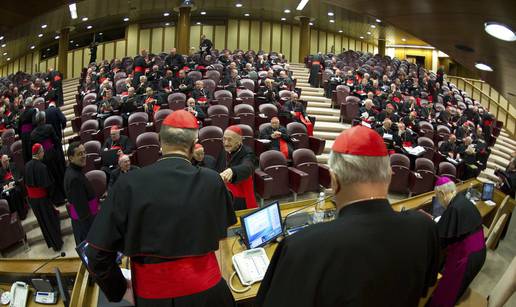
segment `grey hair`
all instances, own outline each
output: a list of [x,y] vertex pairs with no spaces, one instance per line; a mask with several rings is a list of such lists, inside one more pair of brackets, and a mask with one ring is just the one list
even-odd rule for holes
[[41,111],[40,111],[36,113],[35,117],[35,121],[37,125],[44,124],[46,120],[46,116],[45,112]]
[[25,107],[33,106],[33,101],[32,97],[29,97],[25,99],[24,104]]
[[328,164],[342,185],[355,183],[374,182],[382,182],[389,183],[391,179],[391,172],[389,156],[382,156],[378,157],[374,156],[360,156],[336,153],[332,151],[330,154]]
[[442,185],[437,186],[434,188],[435,192],[441,192],[446,195],[447,194],[453,193],[456,192],[456,186],[454,182],[449,182]]
[[160,132],[160,139],[162,143],[169,146],[180,147],[185,149],[190,148],[197,138],[198,133],[198,129],[184,129],[171,127],[163,125],[162,124]]

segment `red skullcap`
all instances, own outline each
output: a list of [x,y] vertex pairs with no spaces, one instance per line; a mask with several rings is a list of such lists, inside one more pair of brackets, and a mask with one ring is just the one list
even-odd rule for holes
[[177,110],[169,114],[162,123],[163,125],[176,128],[189,129],[198,129],[199,127],[197,120],[194,115],[189,112],[185,110]]
[[336,139],[332,147],[332,151],[337,153],[354,155],[359,156],[387,156],[388,154],[387,149],[381,136],[372,129],[359,125],[358,125],[342,132]]
[[389,103],[389,105],[388,103],[386,107],[389,108],[394,109],[394,106],[393,105]]
[[198,143],[196,143],[194,149],[196,150],[202,148],[204,148],[203,145],[202,145]]
[[243,136],[243,134],[242,130],[239,126],[235,125],[231,125],[233,126],[229,126],[226,130],[226,131],[228,130],[233,132],[241,136]]
[[32,155],[36,155],[42,148],[42,145],[39,143],[35,143],[32,147]]
[[110,132],[116,132],[120,130],[118,125],[115,125],[111,126]]

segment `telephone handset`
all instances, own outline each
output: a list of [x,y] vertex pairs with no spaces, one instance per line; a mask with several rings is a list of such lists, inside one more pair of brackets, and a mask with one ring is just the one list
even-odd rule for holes
[[25,283],[20,281],[16,281],[18,282],[13,283],[11,288],[10,295],[10,307],[24,307],[27,305],[27,301],[29,292],[29,288],[28,284]]
[[247,250],[237,254],[232,257],[232,261],[235,268],[237,274],[242,284],[242,285],[249,286],[257,282],[261,281],[264,277],[269,264],[269,260],[265,251],[263,248],[256,248],[254,249]]

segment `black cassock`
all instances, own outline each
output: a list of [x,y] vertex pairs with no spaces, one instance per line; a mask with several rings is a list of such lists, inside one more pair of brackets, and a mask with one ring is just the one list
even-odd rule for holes
[[64,189],[69,203],[67,208],[71,221],[75,240],[77,245],[85,240],[98,211],[98,202],[93,187],[83,173],[81,168],[70,162],[70,166],[66,170],[64,178]]
[[330,307],[341,306],[377,307],[382,306],[410,307],[417,306],[419,299],[425,296],[428,288],[436,282],[439,260],[439,243],[437,229],[433,221],[421,213],[413,211],[394,212],[386,198],[356,202],[341,209],[336,220],[311,226],[283,240],[276,249],[257,295],[257,306],[326,306]]
[[462,295],[484,264],[486,256],[486,249],[482,225],[482,219],[478,210],[473,203],[466,198],[463,193],[458,193],[452,200],[437,223],[442,247],[446,249],[446,257],[442,274],[443,276],[434,292],[429,306],[454,306],[456,302]]
[[[90,267],[95,273],[97,282],[110,301],[120,301],[126,289],[126,282],[115,260],[117,250],[131,258],[132,278],[133,291],[135,295],[136,306],[234,306],[234,300],[225,280],[221,277],[216,260],[212,262],[214,271],[208,272],[204,265],[195,273],[179,273],[169,268],[179,263],[205,257],[214,257],[214,251],[218,249],[220,240],[227,236],[227,228],[236,222],[231,197],[218,173],[206,168],[194,166],[185,157],[178,155],[170,155],[149,166],[136,170],[120,178],[112,188],[95,221],[87,239],[91,247],[86,252],[90,261]],[[211,278],[211,285],[200,291],[190,291],[191,283],[205,284],[206,280],[197,280],[194,276],[208,274]],[[164,266],[168,267],[166,277],[156,269]],[[182,290],[178,288],[183,288],[187,294],[177,296],[172,293]],[[185,265],[182,272],[189,272],[190,265]]]
[[139,55],[134,58],[134,64],[133,62],[134,70],[134,74],[132,82],[133,87],[137,87],[140,82],[140,76],[145,75],[145,71],[147,67],[147,62],[146,64],[145,58],[140,55]]
[[61,145],[61,140],[59,140],[52,126],[48,124],[44,124],[36,127],[31,133],[31,144],[39,143],[43,146],[45,153],[43,160],[43,162],[47,167],[55,183],[55,188],[52,197],[52,201],[57,204],[64,202],[65,196],[63,186],[63,182],[65,170],[65,165],[64,154]]
[[9,168],[0,167],[0,188],[12,182],[16,183],[13,188],[8,190],[3,190],[1,197],[7,200],[10,208],[10,212],[17,212],[21,220],[24,220],[26,217],[28,212],[28,208],[25,202],[23,190],[20,184],[21,178],[20,174],[14,165],[9,165]]
[[[292,147],[291,140],[289,136],[285,127],[280,127],[277,129],[275,129],[271,126],[267,126],[260,134],[260,139],[266,139],[271,141],[270,146],[271,149],[279,151],[286,155],[285,159],[289,159],[292,155],[293,148]],[[272,133],[278,130],[281,134],[281,138],[272,138]]]
[[315,55],[312,60],[312,64],[310,68],[309,81],[310,85],[313,87],[319,87],[318,80],[318,75],[323,65],[323,59],[320,55]]
[[26,164],[25,169],[25,183],[27,188],[29,203],[35,215],[48,247],[52,247],[56,251],[61,250],[63,243],[60,225],[59,213],[54,207],[50,197],[52,195],[55,184],[45,164],[38,160],[33,159]]
[[31,139],[31,133],[34,128],[33,124],[33,120],[35,115],[37,111],[35,108],[24,109],[19,118],[18,131],[19,135],[20,133],[20,138],[22,142],[22,151],[24,162],[26,163],[32,159],[31,146],[32,146]]

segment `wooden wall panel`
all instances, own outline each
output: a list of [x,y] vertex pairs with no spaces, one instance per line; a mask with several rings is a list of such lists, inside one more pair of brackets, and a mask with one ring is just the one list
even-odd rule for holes
[[269,51],[271,50],[271,23],[269,22],[263,22],[262,25],[262,29],[261,46],[260,50],[261,49],[268,52]]
[[253,20],[252,22],[251,20],[250,31],[250,49],[255,50],[257,53],[260,48],[260,38],[261,34],[260,29],[260,21],[257,21]]
[[327,51],[326,46],[327,48],[326,39],[326,34],[328,33],[321,31],[319,31],[319,51],[323,53],[327,53]]
[[19,58],[13,61],[13,73],[15,73],[19,71],[19,64],[20,60]]
[[342,35],[335,35],[335,50],[336,54],[338,54],[342,52]]
[[90,54],[89,48],[83,48],[83,66],[81,67],[87,67],[89,63],[91,55]]
[[238,21],[233,19],[228,20],[227,39],[227,43],[226,48],[227,48],[232,51],[238,48]]
[[175,41],[175,27],[165,27],[164,30],[164,52],[169,53],[171,49],[175,47],[176,46]]
[[114,55],[114,49],[115,45],[114,42],[104,43],[104,53],[103,60],[108,60],[108,61],[112,60],[115,56]]
[[312,54],[316,54],[318,51],[318,31],[314,29],[311,29],[310,34],[310,53]]
[[[295,25],[292,29],[292,44],[291,57],[290,62],[294,63],[298,63],[303,61],[299,59],[299,55],[300,41],[299,43],[300,37],[300,27]],[[309,42],[304,42],[307,43]]]
[[163,36],[163,28],[153,28],[151,32],[151,46],[150,51],[155,54],[158,54],[164,51]]
[[190,30],[190,48],[194,47],[197,51],[199,49],[201,32],[201,26],[199,25],[191,25]]
[[212,25],[203,25],[201,28],[201,35],[203,35],[203,34],[210,40],[214,43],[214,26]]
[[239,23],[239,33],[238,48],[244,50],[244,51],[249,49],[249,44],[250,28],[250,24],[249,20],[240,20]]
[[272,29],[272,43],[270,51],[274,51],[277,52],[281,51],[281,24],[277,23],[274,23]]
[[135,56],[139,51],[138,41],[139,33],[139,28],[138,24],[133,24],[129,25],[126,32],[127,48],[126,54],[129,56]]
[[67,54],[67,76],[68,78],[72,78],[73,76],[73,51],[69,51]]
[[80,77],[80,74],[83,67],[85,67],[83,64],[83,49],[73,50],[73,78],[77,78]]
[[281,49],[281,53],[283,53],[285,57],[288,61],[291,61],[292,57],[291,52],[291,43],[292,39],[291,30],[291,26],[288,24],[283,24],[282,27],[282,32]]
[[138,51],[144,49],[149,50],[150,48],[150,35],[151,29],[141,29],[139,32],[139,38]]
[[326,48],[328,52],[335,52],[336,48],[335,47],[335,35],[332,33],[328,33],[327,38],[327,48]]
[[345,51],[349,50],[349,41],[350,39],[348,37],[344,36],[342,38],[342,49],[345,49]]
[[117,59],[121,59],[125,57],[126,55],[126,41],[124,40],[120,40],[115,43],[115,56]]
[[226,26],[224,25],[216,25],[215,28],[215,38],[213,42],[216,49],[221,50],[223,50],[225,47],[226,33]]

